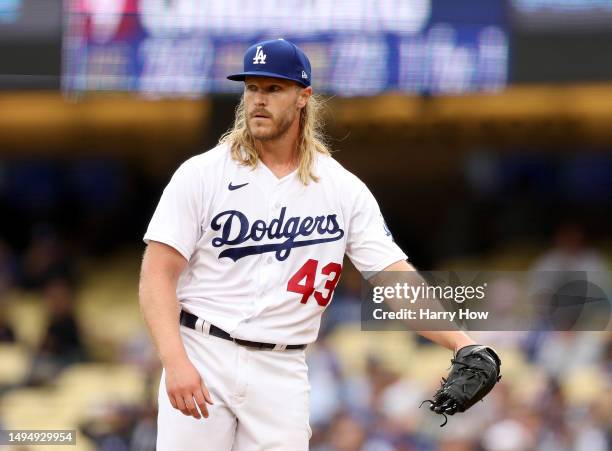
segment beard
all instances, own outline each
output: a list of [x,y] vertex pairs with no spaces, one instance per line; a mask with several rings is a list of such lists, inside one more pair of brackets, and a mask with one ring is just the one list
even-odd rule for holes
[[254,118],[249,118],[247,121],[247,127],[250,133],[253,138],[262,141],[271,141],[277,139],[287,133],[295,118],[295,115],[293,115],[289,111],[277,119],[273,116],[266,120],[272,123],[265,128],[261,127],[252,126],[252,121],[258,120]]

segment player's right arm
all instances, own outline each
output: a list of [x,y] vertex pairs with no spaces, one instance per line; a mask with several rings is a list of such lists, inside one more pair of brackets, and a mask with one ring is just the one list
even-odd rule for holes
[[139,300],[144,319],[166,373],[166,389],[172,406],[186,415],[192,416],[197,419],[202,418],[194,404],[197,404],[203,416],[208,418],[208,410],[206,404],[214,404],[204,381],[187,356],[179,331],[179,317],[180,311],[176,291],[179,276],[188,263],[185,257],[171,246],[151,240],[146,249],[142,263],[139,288]]

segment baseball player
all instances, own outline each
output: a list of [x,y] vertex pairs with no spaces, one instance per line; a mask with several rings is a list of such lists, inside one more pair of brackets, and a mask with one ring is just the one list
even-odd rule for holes
[[[309,389],[304,349],[317,338],[321,315],[330,302],[341,275],[345,253],[360,272],[412,271],[404,253],[391,239],[375,199],[365,185],[333,159],[321,135],[317,99],[312,96],[310,61],[301,49],[285,39],[256,43],[245,52],[244,71],[227,78],[244,82],[244,92],[236,112],[234,127],[221,138],[218,146],[181,164],[166,187],[144,237],[147,247],[142,264],[140,291],[141,308],[163,366],[159,389],[157,450],[267,450],[307,450],[311,432],[309,425]],[[426,336],[451,350],[476,349],[472,340],[462,332],[422,332]],[[461,410],[454,398],[438,393],[432,407],[442,411]]]

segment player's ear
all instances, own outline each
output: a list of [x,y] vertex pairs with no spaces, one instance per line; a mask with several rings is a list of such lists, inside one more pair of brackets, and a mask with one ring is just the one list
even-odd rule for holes
[[304,88],[299,88],[298,93],[298,97],[297,104],[298,108],[303,108],[307,105],[308,100],[312,94],[312,87],[308,86],[310,87]]

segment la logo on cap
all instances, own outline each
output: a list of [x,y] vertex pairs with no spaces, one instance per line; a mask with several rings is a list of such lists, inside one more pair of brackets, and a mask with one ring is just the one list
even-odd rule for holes
[[267,55],[263,52],[262,46],[257,46],[255,57],[253,59],[253,64],[266,64],[266,59]]

